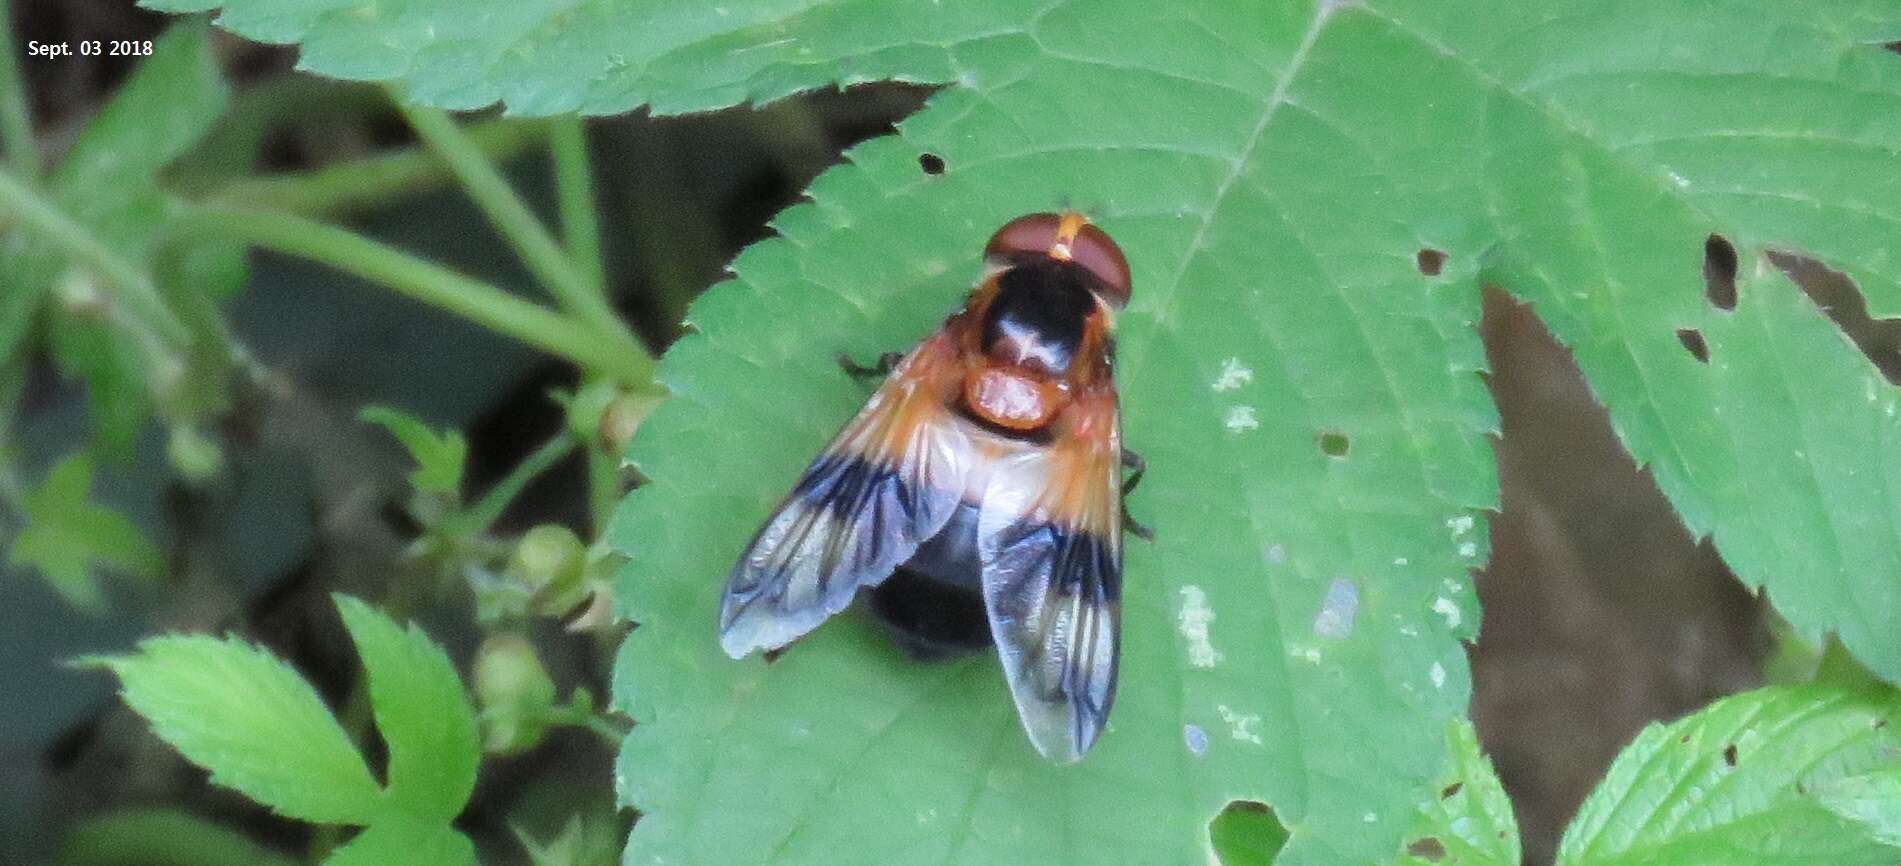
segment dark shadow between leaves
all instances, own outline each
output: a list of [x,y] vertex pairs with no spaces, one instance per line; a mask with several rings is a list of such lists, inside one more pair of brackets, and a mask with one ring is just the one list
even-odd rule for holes
[[1769,261],[1796,283],[1845,335],[1876,367],[1891,384],[1901,385],[1901,318],[1876,319],[1870,316],[1865,298],[1857,285],[1843,273],[1831,269],[1812,259],[1786,252],[1769,251]]

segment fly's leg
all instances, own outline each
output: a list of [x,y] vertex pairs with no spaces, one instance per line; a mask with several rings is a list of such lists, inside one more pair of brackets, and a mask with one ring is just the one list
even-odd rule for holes
[[1121,465],[1131,470],[1129,477],[1123,482],[1121,513],[1123,526],[1130,533],[1146,541],[1153,542],[1154,534],[1150,528],[1134,519],[1126,507],[1126,498],[1138,485],[1146,470],[1146,462],[1138,453],[1124,448],[1121,452]]
[[840,353],[837,358],[838,363],[845,372],[862,383],[887,376],[903,358],[903,354],[896,352],[887,352],[880,355],[874,365],[861,365],[854,361],[848,354]]

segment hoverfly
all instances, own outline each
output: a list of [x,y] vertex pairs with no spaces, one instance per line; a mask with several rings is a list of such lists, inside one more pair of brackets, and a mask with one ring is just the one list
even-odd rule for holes
[[1019,216],[996,232],[985,248],[985,275],[960,309],[907,355],[886,355],[876,369],[839,362],[858,375],[889,374],[864,407],[814,460],[754,538],[730,574],[720,610],[720,644],[731,657],[783,647],[849,605],[859,588],[871,588],[871,607],[915,656],[928,657],[995,644],[1024,729],[1040,754],[1055,761],[1078,761],[1099,736],[1114,700],[1119,652],[1122,498],[1141,477],[1140,459],[1121,448],[1118,400],[1112,369],[1114,316],[1130,299],[1128,262],[1114,242],[1079,213]]

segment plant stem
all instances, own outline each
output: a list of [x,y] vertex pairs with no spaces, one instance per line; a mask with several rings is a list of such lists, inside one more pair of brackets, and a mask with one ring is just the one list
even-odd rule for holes
[[316,261],[388,287],[411,298],[464,317],[497,332],[601,372],[638,389],[653,390],[654,360],[639,345],[630,347],[537,304],[525,301],[489,284],[462,275],[348,231],[293,215],[204,205],[173,221],[169,241],[195,237],[217,237]]
[[588,488],[591,522],[597,538],[605,534],[623,492],[621,479],[618,469],[619,457],[591,447],[587,453]]
[[444,521],[442,529],[454,536],[473,536],[491,525],[530,482],[572,452],[578,443],[575,438],[564,431],[551,439],[515,466],[505,477],[493,484],[473,506]]
[[187,348],[191,334],[166,305],[150,277],[96,238],[88,229],[69,218],[52,203],[34,191],[10,172],[0,171],[0,212],[12,213],[26,229],[41,236],[70,257],[84,264],[111,286],[134,320],[131,324],[148,332],[162,345],[174,351]]
[[637,339],[615,313],[600,288],[589,284],[544,226],[498,172],[495,166],[478,150],[445,111],[399,102],[398,106],[425,144],[437,152],[448,164],[471,197],[498,231],[513,245],[531,272],[555,297],[559,305],[606,336],[637,346]]
[[589,164],[584,120],[578,115],[570,114],[554,120],[549,131],[562,230],[570,259],[597,293],[606,296],[606,283],[593,180]]
[[[296,213],[305,216],[325,216],[362,209],[442,185],[455,177],[438,154],[421,147],[409,147],[371,157],[334,164],[313,171],[239,180],[218,188],[206,197],[208,202]],[[540,141],[545,124],[511,119],[499,119],[472,124],[464,130],[468,141],[489,160],[508,159]]]
[[40,157],[34,140],[24,84],[19,69],[16,42],[10,20],[10,4],[0,4],[0,144],[4,145],[8,161],[21,177],[36,178],[40,172]]

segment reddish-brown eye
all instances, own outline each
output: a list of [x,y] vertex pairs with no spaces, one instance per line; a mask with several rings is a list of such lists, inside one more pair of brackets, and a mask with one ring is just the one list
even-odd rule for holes
[[1028,214],[1010,221],[995,233],[985,249],[986,259],[1003,262],[1018,261],[1030,256],[1046,256],[1075,262],[1097,278],[1097,290],[1103,301],[1118,309],[1126,305],[1131,293],[1131,278],[1126,258],[1115,242],[1081,215],[1073,212]]
[[1047,255],[1054,244],[1062,220],[1059,214],[1046,212],[1030,214],[1016,218],[1007,223],[994,234],[985,248],[985,258],[1007,260],[1020,257]]
[[1131,277],[1127,260],[1117,244],[1104,232],[1093,225],[1084,225],[1077,234],[1071,248],[1071,258],[1097,277],[1102,283],[1100,291],[1105,302],[1118,310],[1126,306],[1131,294]]

